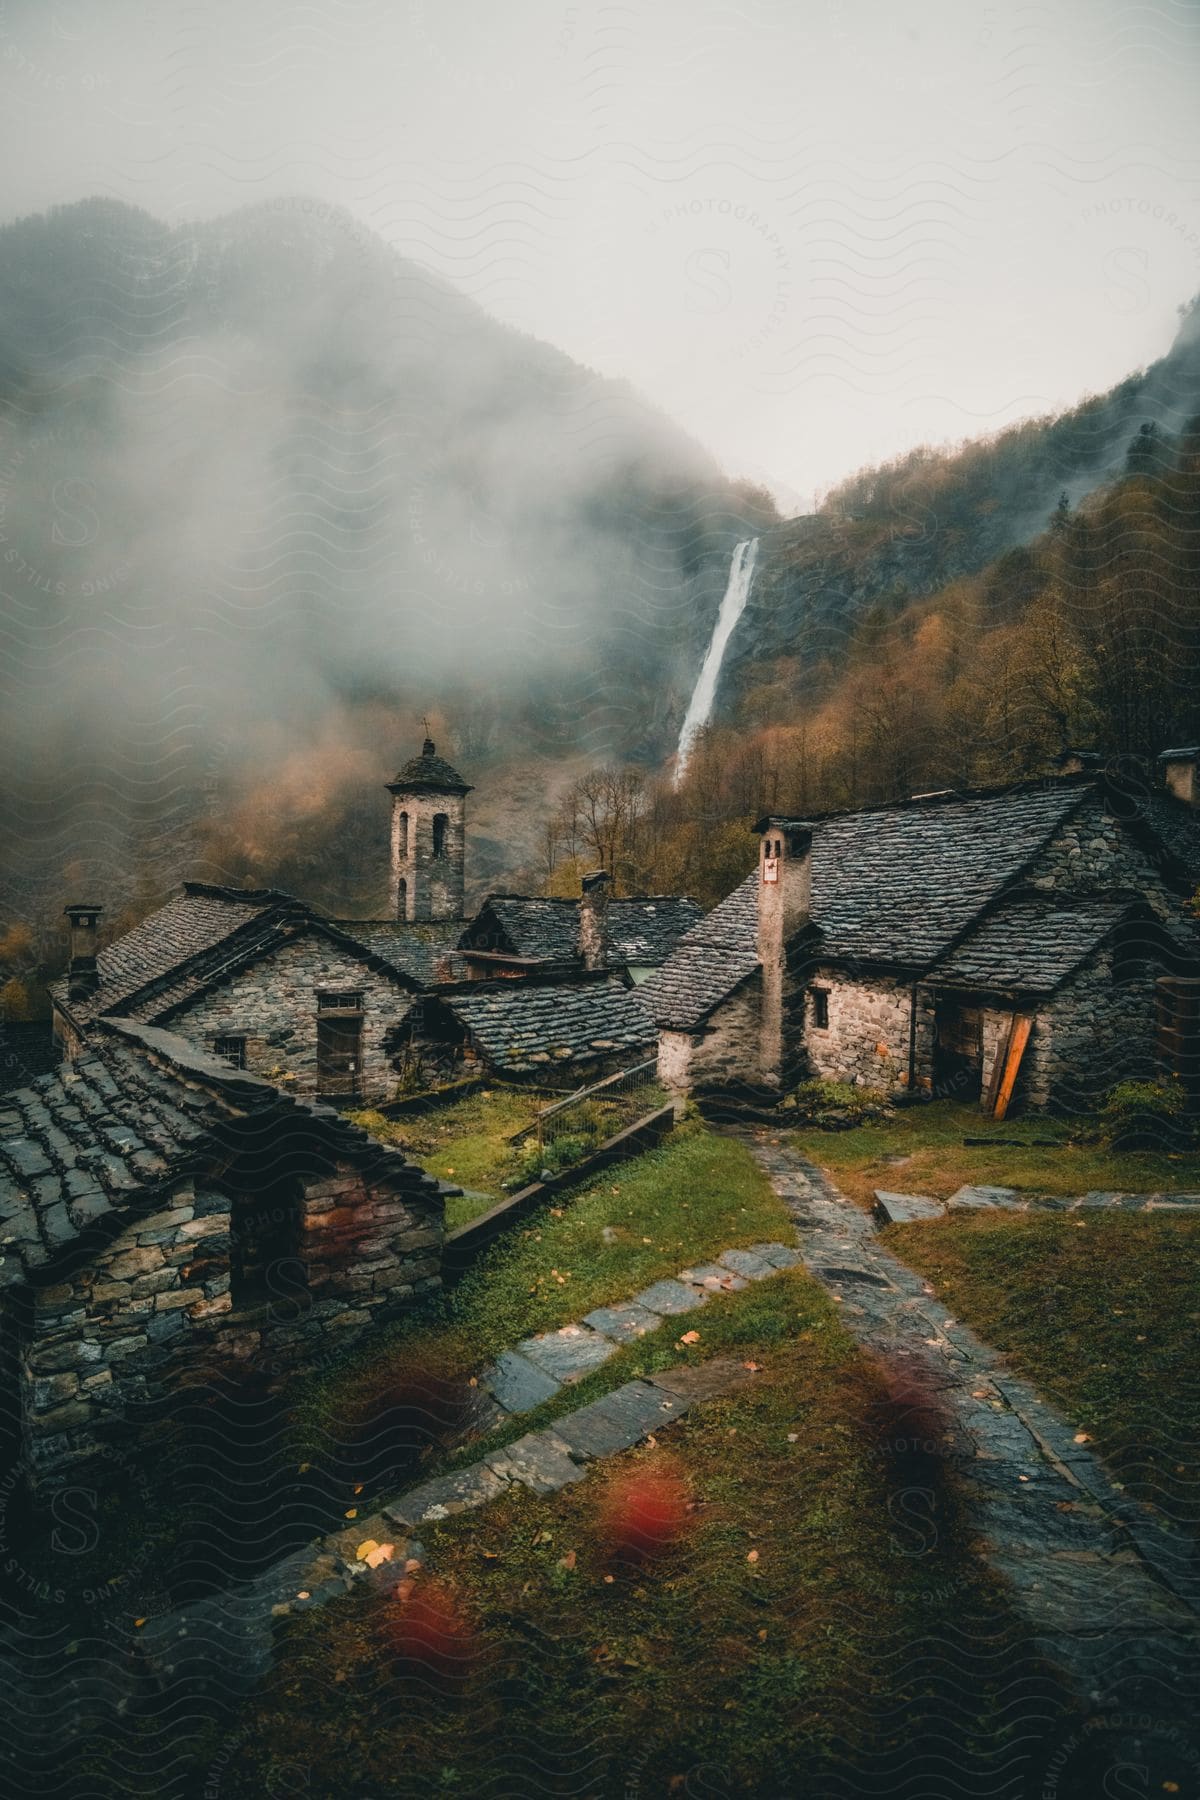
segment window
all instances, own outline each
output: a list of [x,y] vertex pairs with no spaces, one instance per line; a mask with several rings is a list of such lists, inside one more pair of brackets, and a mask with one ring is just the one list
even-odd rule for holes
[[814,987],[810,990],[812,1002],[812,1022],[814,1029],[825,1030],[829,1028],[829,990]]
[[214,1045],[215,1056],[229,1063],[233,1068],[245,1070],[246,1066],[246,1037],[233,1035],[216,1037]]
[[401,859],[407,859],[409,852],[409,816],[406,811],[402,811],[399,816],[398,829],[398,853]]
[[364,1002],[363,990],[326,990],[317,992],[318,1011],[362,1011]]
[[440,813],[434,815],[432,823],[433,831],[433,841],[432,854],[435,859],[444,859],[447,853],[446,846],[447,831],[449,822],[448,815]]

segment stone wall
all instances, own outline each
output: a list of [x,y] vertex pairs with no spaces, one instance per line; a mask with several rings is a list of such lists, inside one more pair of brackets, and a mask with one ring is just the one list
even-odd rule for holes
[[235,1303],[231,1282],[236,1227],[230,1193],[202,1181],[177,1183],[152,1212],[131,1221],[100,1255],[53,1286],[33,1290],[31,1324],[22,1363],[25,1466],[35,1478],[69,1469],[125,1424],[128,1415],[182,1385],[238,1369],[277,1386],[287,1375],[314,1369],[415,1297],[439,1286],[445,1207],[440,1195],[421,1185],[418,1170],[371,1185],[353,1167],[338,1164],[329,1173],[294,1184],[298,1223],[295,1251],[268,1267],[265,1296]]
[[1102,798],[1089,799],[1044,848],[1032,864],[1025,879],[1033,887],[1064,892],[1097,892],[1123,887],[1143,893],[1158,917],[1178,920],[1180,899],[1165,883],[1157,865],[1109,811]]
[[407,1018],[413,997],[404,987],[318,935],[295,939],[171,1016],[168,1028],[210,1052],[219,1036],[245,1036],[247,1070],[278,1082],[288,1075],[287,1090],[304,1095],[318,1094],[317,1044],[318,990],[359,990],[364,994],[364,1015],[361,1044],[360,1092],[368,1098],[388,1097],[398,1079],[384,1046],[390,1032]]
[[761,980],[757,975],[714,1012],[704,1026],[695,1032],[662,1032],[659,1041],[659,1078],[670,1091],[678,1092],[687,1088],[755,1083],[759,1080]]
[[1140,965],[1132,979],[1114,981],[1112,951],[1108,947],[1072,976],[1040,1009],[1018,1079],[1017,1098],[1038,1111],[1049,1107],[1073,1114],[1094,1110],[1110,1086],[1126,1078],[1153,1079],[1156,1072],[1155,966]]
[[[391,901],[393,916],[417,922],[456,920],[463,918],[465,863],[465,800],[461,794],[414,793],[394,794],[391,834]],[[447,820],[442,857],[434,856],[434,819],[443,814]],[[407,844],[402,820],[407,817]]]
[[[809,969],[805,1009],[804,1040],[811,1075],[885,1091],[908,1084],[911,1005],[911,987],[889,976],[849,979],[841,970],[817,967]],[[919,1007],[918,1073],[928,1079],[933,1025]],[[828,992],[828,1028],[814,1025],[813,987]]]

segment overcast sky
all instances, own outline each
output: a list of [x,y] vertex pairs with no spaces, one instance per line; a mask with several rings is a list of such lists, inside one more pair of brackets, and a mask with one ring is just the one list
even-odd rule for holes
[[730,473],[764,478],[793,505],[855,468],[921,442],[970,437],[1105,387],[1167,348],[1179,305],[1200,288],[1200,6],[1195,1],[1021,0],[470,0],[0,0],[4,218],[99,192],[138,203],[173,221],[210,216],[254,199],[301,192],[346,205],[398,249],[441,272],[501,318],[636,386],[701,439]]

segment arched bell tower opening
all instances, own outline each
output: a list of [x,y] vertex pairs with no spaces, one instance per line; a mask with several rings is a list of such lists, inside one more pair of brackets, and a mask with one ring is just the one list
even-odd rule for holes
[[426,737],[420,755],[411,759],[387,785],[392,797],[390,906],[393,917],[413,922],[455,921],[463,917],[465,858],[465,796],[473,789],[449,763],[437,755],[433,740]]

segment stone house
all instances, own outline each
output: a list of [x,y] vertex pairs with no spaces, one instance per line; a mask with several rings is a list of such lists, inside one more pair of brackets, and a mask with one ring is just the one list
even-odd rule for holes
[[0,1370],[9,1419],[16,1410],[21,1462],[34,1479],[62,1473],[139,1426],[181,1385],[239,1371],[272,1384],[320,1363],[440,1283],[445,1191],[438,1182],[328,1109],[314,1107],[154,1026],[128,1020],[98,1020],[77,1058],[0,1101]]
[[424,997],[411,1017],[411,1052],[425,1066],[447,1077],[481,1070],[498,1079],[575,1086],[653,1056],[657,1039],[656,1027],[636,991],[603,970],[561,978],[495,979],[441,987]]
[[599,968],[625,972],[631,984],[638,985],[666,960],[683,935],[701,919],[704,910],[689,897],[660,895],[608,898],[606,874],[585,875],[580,899],[495,893],[486,897],[458,943],[469,974],[482,978],[560,972],[568,975]]
[[988,1104],[1083,1109],[1123,1075],[1150,1077],[1167,1067],[1192,1082],[1200,1078],[1200,1035],[1196,1029],[1200,941],[1188,901],[1200,883],[1200,816],[1173,774],[1197,753],[1171,752],[1166,789],[1140,792],[1087,770],[999,790],[939,794],[805,821],[773,817],[759,821],[759,865],[733,893],[691,931],[640,992],[658,1024],[660,1077],[675,1090],[743,1087],[780,1093],[808,1075],[874,1088],[948,1094]]
[[415,996],[443,979],[466,972],[455,951],[463,929],[465,797],[470,788],[429,741],[388,785],[392,804],[390,885],[396,911],[391,919],[328,920],[298,899],[274,890],[245,890],[187,881],[181,894],[113,943],[98,949],[98,905],[68,906],[72,939],[69,976],[53,990],[55,1034],[67,1059],[79,1054],[97,1020],[116,1015],[165,1026],[233,1064],[313,1096],[372,1099],[390,1093],[398,1078],[392,1049]]

